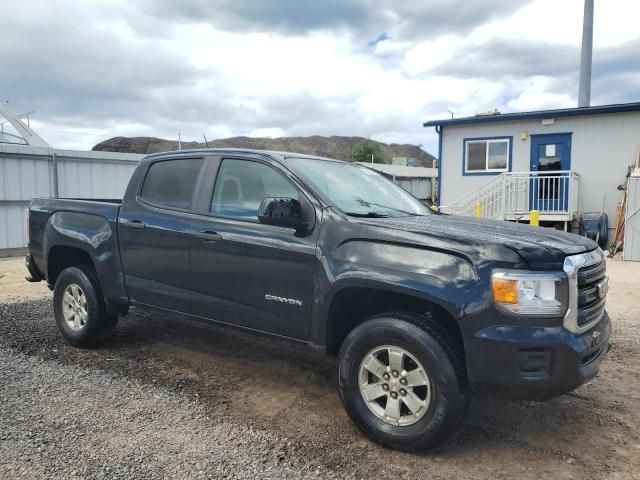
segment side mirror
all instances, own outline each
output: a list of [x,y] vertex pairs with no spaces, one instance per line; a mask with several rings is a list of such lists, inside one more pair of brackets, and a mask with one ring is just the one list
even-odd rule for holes
[[306,226],[303,216],[302,205],[298,200],[290,198],[272,197],[266,197],[261,204],[258,213],[258,218],[261,223],[269,225],[279,226],[293,228],[297,230]]

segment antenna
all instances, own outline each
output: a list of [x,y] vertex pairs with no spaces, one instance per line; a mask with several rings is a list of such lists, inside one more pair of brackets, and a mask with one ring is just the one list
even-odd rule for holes
[[181,150],[181,134],[182,133],[178,132],[178,150]]
[[203,133],[203,137],[206,147],[209,148],[209,145],[205,135]]
[[455,115],[459,113],[459,112],[453,110],[452,108],[448,107],[445,109],[451,114],[451,118],[453,119]]

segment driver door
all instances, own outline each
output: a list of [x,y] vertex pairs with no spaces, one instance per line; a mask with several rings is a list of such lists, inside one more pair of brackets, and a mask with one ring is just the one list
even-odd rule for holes
[[305,194],[285,176],[278,165],[265,160],[233,157],[218,159],[217,175],[211,193],[211,205],[208,213],[199,219],[198,234],[192,238],[190,263],[193,314],[214,320],[298,339],[307,339],[312,309],[316,243],[319,229],[317,221],[313,231],[301,237],[294,229],[261,224],[257,217],[259,205],[265,197],[287,197],[307,201]]

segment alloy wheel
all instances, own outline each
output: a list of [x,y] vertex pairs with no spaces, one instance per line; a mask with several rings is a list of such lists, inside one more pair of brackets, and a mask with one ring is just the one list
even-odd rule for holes
[[431,383],[427,372],[418,360],[406,350],[400,347],[385,345],[371,350],[364,358],[359,369],[359,386],[362,397],[371,412],[377,417],[387,423],[396,426],[407,426],[413,424],[422,418],[428,410],[431,398]]

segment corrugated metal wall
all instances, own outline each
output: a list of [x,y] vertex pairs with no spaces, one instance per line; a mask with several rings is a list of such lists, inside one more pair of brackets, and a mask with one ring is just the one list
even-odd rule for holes
[[640,261],[640,176],[633,176],[629,178],[627,186],[628,192],[626,211],[623,253],[624,260]]
[[55,183],[54,164],[57,164],[58,197],[105,198],[122,198],[130,177],[142,155],[86,151],[88,152],[0,144],[0,249],[22,247],[26,245],[24,226],[24,214],[32,198],[41,197],[50,197],[55,195]]
[[395,183],[412,194],[412,195],[421,200],[425,200],[428,198],[433,198],[432,193],[432,179],[428,178],[422,178],[418,177],[416,178],[396,178]]
[[[59,197],[74,198],[122,198],[130,177],[137,164],[143,155],[104,152],[62,150],[36,147],[0,144],[0,249],[26,247],[26,238],[24,228],[24,215],[31,199],[39,197],[54,197],[56,192],[55,183],[54,164],[57,165],[57,187]],[[432,183],[430,178],[397,178],[396,182],[421,200],[432,196]]]

